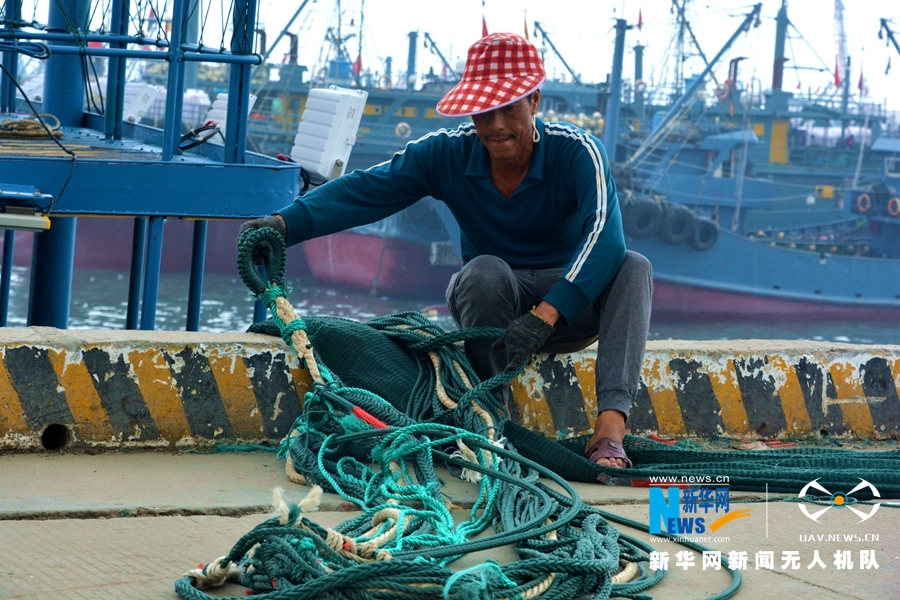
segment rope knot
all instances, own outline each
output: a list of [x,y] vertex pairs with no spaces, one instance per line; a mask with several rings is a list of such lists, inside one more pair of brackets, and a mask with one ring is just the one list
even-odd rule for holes
[[232,562],[225,556],[217,559],[210,564],[193,569],[185,573],[184,576],[192,578],[194,587],[200,588],[205,587],[217,587],[223,585],[227,580],[240,577],[244,574],[243,569],[238,565]]

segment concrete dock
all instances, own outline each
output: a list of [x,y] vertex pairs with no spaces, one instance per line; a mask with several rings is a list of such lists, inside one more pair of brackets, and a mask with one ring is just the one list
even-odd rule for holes
[[[283,487],[294,502],[306,495],[306,488],[288,482],[283,465],[272,452],[236,453],[214,452],[218,446],[248,442],[277,443],[289,430],[311,385],[310,375],[280,339],[254,334],[188,334],[181,332],[65,331],[43,328],[0,329],[0,552],[6,569],[0,581],[0,598],[177,598],[172,585],[184,572],[226,554],[241,536],[268,516],[274,487]],[[629,419],[632,433],[707,440],[730,447],[767,447],[763,441],[793,440],[870,449],[896,449],[900,431],[900,348],[778,341],[714,342],[660,341],[648,344],[639,393]],[[900,588],[900,509],[885,504],[866,521],[850,510],[829,510],[826,518],[811,520],[798,503],[773,494],[732,492],[731,507],[748,513],[701,542],[724,557],[733,551],[747,560],[738,599],[787,596],[828,600],[897,598]],[[542,355],[513,384],[516,407],[522,423],[555,439],[587,431],[595,411],[593,349],[569,355]],[[647,593],[669,600],[705,598],[728,588],[730,576],[684,547],[617,524],[620,531],[649,542],[668,557],[667,577]],[[611,513],[646,523],[650,517],[648,488],[575,484],[583,501]],[[314,520],[331,527],[357,514],[355,506],[327,493]],[[446,476],[445,494],[461,509],[472,503],[476,488]],[[516,560],[513,548],[466,556],[451,566],[462,569],[492,558],[501,562]],[[214,594],[243,597],[247,591],[231,583]]]
[[[296,501],[304,496],[307,488],[286,482],[283,465],[271,453],[209,454],[145,450],[95,454],[7,454],[0,457],[0,547],[5,569],[0,582],[0,597],[7,599],[175,599],[174,581],[190,569],[226,554],[242,535],[267,517],[274,487],[284,487],[289,499]],[[765,498],[764,494],[732,493],[732,508],[752,509],[752,516],[733,521],[718,532],[718,540],[704,544],[714,550],[747,552],[748,562],[737,599],[789,597],[832,600],[897,598],[900,584],[900,510],[884,506],[864,524],[851,511],[831,511],[817,523],[806,518],[795,502],[781,502],[782,496],[771,495],[768,503],[739,504],[740,500]],[[647,592],[668,600],[703,599],[727,588],[731,579],[724,570],[704,569],[702,557],[693,553],[693,566],[675,566],[682,548],[673,543],[650,542],[669,556],[669,570],[662,583]],[[575,484],[583,500],[606,511],[646,523],[648,519],[648,489]],[[309,515],[318,523],[330,527],[355,515],[353,507],[337,496],[325,494],[319,512]],[[461,508],[473,500],[474,487],[448,477],[446,491]],[[247,590],[229,583],[214,594],[243,597]],[[772,552],[774,568],[757,568],[757,552]],[[512,547],[489,555],[500,563],[515,560]],[[467,567],[489,556],[470,555],[452,566]],[[651,536],[620,525],[619,530],[648,542]],[[824,566],[812,565],[816,551]],[[850,558],[849,563],[836,560],[836,554]]]

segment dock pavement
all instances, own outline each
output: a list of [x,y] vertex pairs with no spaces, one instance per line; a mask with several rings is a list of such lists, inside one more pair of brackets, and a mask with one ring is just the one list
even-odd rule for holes
[[[139,450],[110,452],[96,450],[0,454],[0,555],[4,566],[0,582],[0,599],[175,599],[174,583],[185,571],[224,555],[240,537],[269,515],[273,488],[283,487],[289,500],[299,501],[308,490],[287,480],[283,464],[270,452],[220,453]],[[704,543],[713,551],[746,553],[747,561],[737,599],[788,598],[825,600],[884,599],[900,597],[900,509],[884,506],[864,522],[850,510],[830,510],[815,521],[807,517],[797,502],[785,502],[783,495],[733,492],[730,497],[731,509],[751,509],[751,515],[730,522]],[[668,570],[662,582],[647,592],[656,598],[672,600],[704,599],[728,588],[730,575],[696,553],[670,542],[651,541],[651,535],[618,525],[620,531],[650,543],[668,556]],[[583,501],[606,511],[646,523],[649,518],[648,488],[574,484]],[[309,516],[324,526],[333,526],[357,514],[355,507],[334,494],[325,494],[318,512]],[[474,486],[446,476],[445,492],[461,510],[474,499]],[[452,563],[451,568],[464,568],[484,561],[489,555],[479,552]],[[217,596],[246,596],[246,589],[229,584],[213,592]],[[513,548],[490,551],[490,557],[502,563],[516,559]]]

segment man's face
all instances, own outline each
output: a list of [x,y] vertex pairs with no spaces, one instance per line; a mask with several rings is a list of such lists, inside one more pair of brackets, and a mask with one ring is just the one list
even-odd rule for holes
[[532,150],[533,120],[538,105],[539,90],[530,97],[526,97],[509,105],[484,113],[472,116],[473,122],[481,141],[491,156],[492,161],[507,161],[519,158],[524,159],[529,158]]

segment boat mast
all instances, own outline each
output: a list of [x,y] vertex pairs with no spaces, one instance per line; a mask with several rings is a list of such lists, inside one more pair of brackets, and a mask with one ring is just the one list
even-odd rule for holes
[[[684,54],[684,33],[686,30],[690,37],[692,44],[703,61],[705,66],[709,67],[709,62],[705,54],[699,44],[699,41],[693,31],[685,13],[687,0],[683,0],[680,6],[677,0],[672,0],[673,6],[678,12],[679,31],[677,45],[677,52],[679,59],[676,63],[676,90],[680,91],[683,84],[683,64],[687,57]],[[715,83],[718,83],[713,72],[712,78]]]
[[658,140],[660,134],[671,121],[691,102],[694,95],[704,83],[706,77],[719,60],[731,46],[741,33],[745,32],[755,22],[757,26],[762,4],[757,3],[728,40],[700,75],[696,77],[686,91],[674,102],[672,107],[632,156],[628,159],[627,163],[631,164],[653,144]]
[[776,28],[775,47],[772,88],[775,91],[782,91],[784,64],[786,60],[784,53],[787,28],[789,21],[787,15],[787,0],[783,0],[776,18]]
[[[361,0],[360,11],[359,33],[358,36],[358,57],[359,63],[361,66],[361,59],[363,39],[364,11],[364,4],[365,0]],[[362,87],[361,82],[361,69],[355,72],[354,77],[357,87]]]
[[535,33],[540,34],[545,42],[546,41],[572,77],[574,82],[580,85],[581,83],[580,77],[575,73],[552,42],[546,32],[538,21],[534,21],[534,27]]
[[451,81],[455,82],[459,80],[459,77],[454,69],[445,58],[428,32],[424,32],[424,37],[430,50],[438,56],[443,66],[452,77]]
[[624,57],[625,35],[629,27],[624,19],[617,19],[613,63],[607,106],[607,111],[603,142],[606,149],[610,162],[616,163],[618,135],[619,110],[621,97],[622,66]]
[[899,54],[900,54],[900,45],[894,35],[893,31],[889,28],[887,19],[881,17],[880,21],[881,27],[879,31],[879,39],[882,39],[882,32],[884,32]]
[[251,80],[260,66],[264,65],[278,43],[285,35],[289,35],[289,29],[305,7],[308,4],[309,0],[303,0],[300,6],[293,15],[272,43],[268,47],[261,60],[260,64],[254,66],[251,72]]

